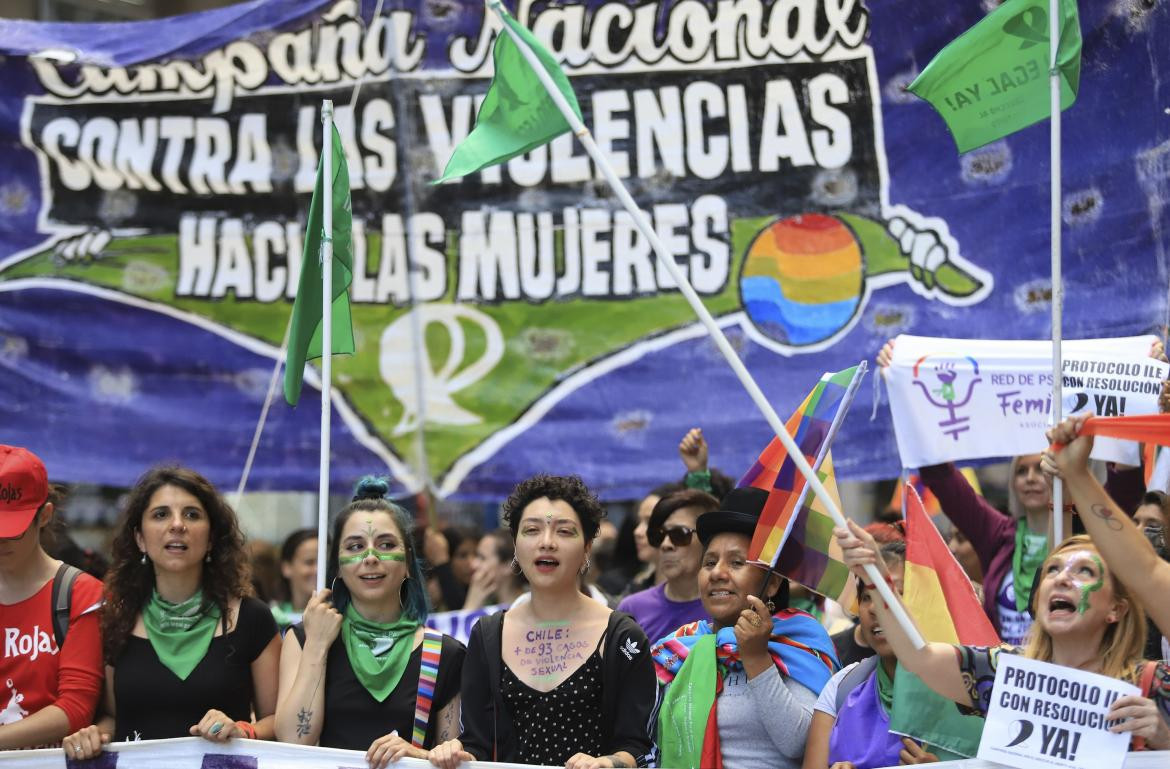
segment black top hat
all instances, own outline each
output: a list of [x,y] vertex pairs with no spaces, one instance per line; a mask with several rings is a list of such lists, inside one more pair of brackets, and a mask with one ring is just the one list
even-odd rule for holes
[[754,487],[743,487],[734,489],[725,496],[720,504],[720,509],[700,515],[697,522],[697,531],[701,542],[705,547],[715,535],[722,533],[740,533],[751,537],[754,533],[762,511],[768,498],[768,492]]

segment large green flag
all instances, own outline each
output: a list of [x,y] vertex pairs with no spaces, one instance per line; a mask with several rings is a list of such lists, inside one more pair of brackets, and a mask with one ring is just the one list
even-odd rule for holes
[[[435,184],[466,175],[525,153],[548,142],[571,129],[507,30],[501,29],[493,48],[494,75],[476,118],[476,124],[467,137],[456,147],[441,177]],[[567,78],[554,58],[526,28],[519,24],[497,0],[492,6],[498,6],[504,23],[519,35],[535,53],[578,118],[582,116],[575,95]]]
[[[1048,0],[1009,0],[941,50],[907,89],[931,103],[946,122],[961,153],[980,147],[1049,117],[1051,101],[1049,79],[1050,62]],[[1060,0],[1060,36],[1056,64],[1060,77],[1062,111],[1072,105],[1078,93],[1082,44],[1076,0]]]
[[[296,405],[299,399],[306,360],[322,356],[322,254],[323,238],[324,174],[323,155],[319,165],[306,228],[300,279],[293,308],[284,379],[285,399],[291,405]],[[337,128],[332,126],[332,239],[333,243],[332,278],[332,353],[353,353],[355,349],[348,293],[352,277],[352,216],[349,180],[345,155]]]

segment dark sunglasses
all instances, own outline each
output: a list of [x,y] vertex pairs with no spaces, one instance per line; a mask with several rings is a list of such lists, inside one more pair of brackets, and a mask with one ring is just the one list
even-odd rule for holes
[[647,533],[647,537],[649,544],[653,547],[657,548],[663,543],[664,539],[668,537],[673,545],[677,547],[685,547],[691,544],[694,535],[696,530],[686,526],[673,526],[666,528],[657,528]]

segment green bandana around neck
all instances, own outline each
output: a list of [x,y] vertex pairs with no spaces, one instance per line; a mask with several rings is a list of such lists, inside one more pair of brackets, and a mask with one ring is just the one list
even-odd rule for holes
[[877,692],[880,703],[888,717],[892,712],[893,701],[894,695],[894,684],[893,677],[886,670],[880,659],[877,666]]
[[1044,534],[1035,534],[1029,530],[1026,518],[1020,518],[1017,523],[1015,547],[1013,554],[1012,569],[1014,581],[1014,592],[1017,611],[1029,612],[1029,600],[1036,573],[1043,563],[1048,553],[1048,537]]
[[383,702],[398,684],[413,652],[413,636],[419,625],[417,621],[404,615],[392,623],[380,623],[367,620],[358,613],[351,602],[345,610],[341,633],[350,662],[355,675],[366,690],[379,702]]
[[203,591],[199,590],[189,598],[179,603],[174,603],[164,600],[155,589],[143,610],[143,619],[148,639],[160,661],[181,680],[185,680],[205,656],[214,636],[216,625],[221,616],[220,608],[213,604],[203,607]]

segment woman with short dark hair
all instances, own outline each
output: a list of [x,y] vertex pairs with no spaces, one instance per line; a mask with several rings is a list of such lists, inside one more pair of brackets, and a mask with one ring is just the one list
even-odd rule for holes
[[580,592],[577,578],[588,570],[590,550],[605,511],[579,478],[541,475],[519,483],[502,508],[515,542],[515,559],[531,586],[531,599],[506,611],[482,618],[472,630],[462,682],[463,730],[459,737],[431,751],[431,763],[448,769],[469,760],[564,766],[574,769],[641,766],[653,757],[650,729],[657,693],[646,636],[628,615],[611,610]]

